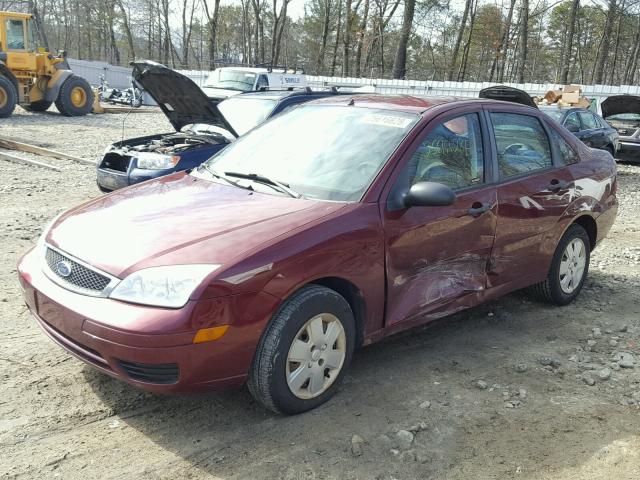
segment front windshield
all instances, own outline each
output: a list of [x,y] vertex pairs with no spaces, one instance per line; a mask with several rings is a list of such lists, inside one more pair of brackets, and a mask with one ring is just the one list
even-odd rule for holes
[[247,91],[252,91],[255,82],[256,74],[240,70],[224,69],[217,69],[210,74],[205,84],[205,87],[209,87],[246,92]]
[[419,116],[407,113],[350,106],[306,105],[274,118],[238,140],[205,163],[207,168],[218,173],[233,172],[244,174],[258,174],[286,184],[307,198],[340,201],[356,201],[360,199],[386,161],[415,124]]
[[227,99],[218,104],[218,108],[233,128],[238,135],[242,135],[264,121],[272,111],[276,105],[276,101],[271,99],[249,98],[243,98],[242,95],[233,97]]
[[607,117],[607,120],[634,121],[640,121],[640,114],[628,113],[625,113],[621,114],[617,114]]

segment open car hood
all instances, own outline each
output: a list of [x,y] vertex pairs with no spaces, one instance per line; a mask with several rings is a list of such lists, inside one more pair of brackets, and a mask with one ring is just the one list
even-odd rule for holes
[[494,86],[488,87],[480,91],[479,98],[506,101],[520,104],[537,108],[537,106],[529,94],[523,91],[513,87],[498,85],[500,86]]
[[132,61],[134,79],[155,100],[177,132],[186,125],[200,123],[212,125],[228,130],[234,137],[238,136],[232,127],[217,107],[216,102],[209,99],[196,83],[187,77],[161,64],[148,60]]
[[614,115],[631,113],[636,114],[640,114],[640,96],[630,95],[618,95],[614,96],[611,96],[604,100],[601,104],[602,117],[606,118]]

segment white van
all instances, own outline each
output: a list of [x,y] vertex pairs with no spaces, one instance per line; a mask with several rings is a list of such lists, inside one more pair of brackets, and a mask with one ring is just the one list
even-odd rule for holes
[[307,86],[305,74],[291,72],[279,67],[222,67],[215,70],[210,74],[202,88],[209,98],[222,99],[244,92],[266,90],[279,90]]

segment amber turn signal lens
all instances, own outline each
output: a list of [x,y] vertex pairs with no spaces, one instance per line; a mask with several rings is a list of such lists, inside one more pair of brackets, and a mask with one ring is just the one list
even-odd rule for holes
[[229,325],[223,325],[214,327],[201,329],[197,331],[196,335],[194,336],[193,343],[200,343],[218,340],[225,334],[228,329]]

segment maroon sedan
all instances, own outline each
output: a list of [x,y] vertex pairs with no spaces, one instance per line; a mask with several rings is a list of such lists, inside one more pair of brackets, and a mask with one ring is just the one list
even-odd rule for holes
[[590,253],[609,230],[616,215],[616,167],[610,153],[590,149],[535,108],[491,100],[422,99],[404,96],[333,97],[302,106],[257,128],[194,170],[146,182],[82,204],[56,218],[19,264],[19,275],[28,308],[47,335],[73,355],[114,377],[154,392],[182,392],[247,384],[258,401],[276,412],[295,413],[313,408],[332,397],[357,347],[530,285],[542,298],[561,306],[576,298],[587,276]]

